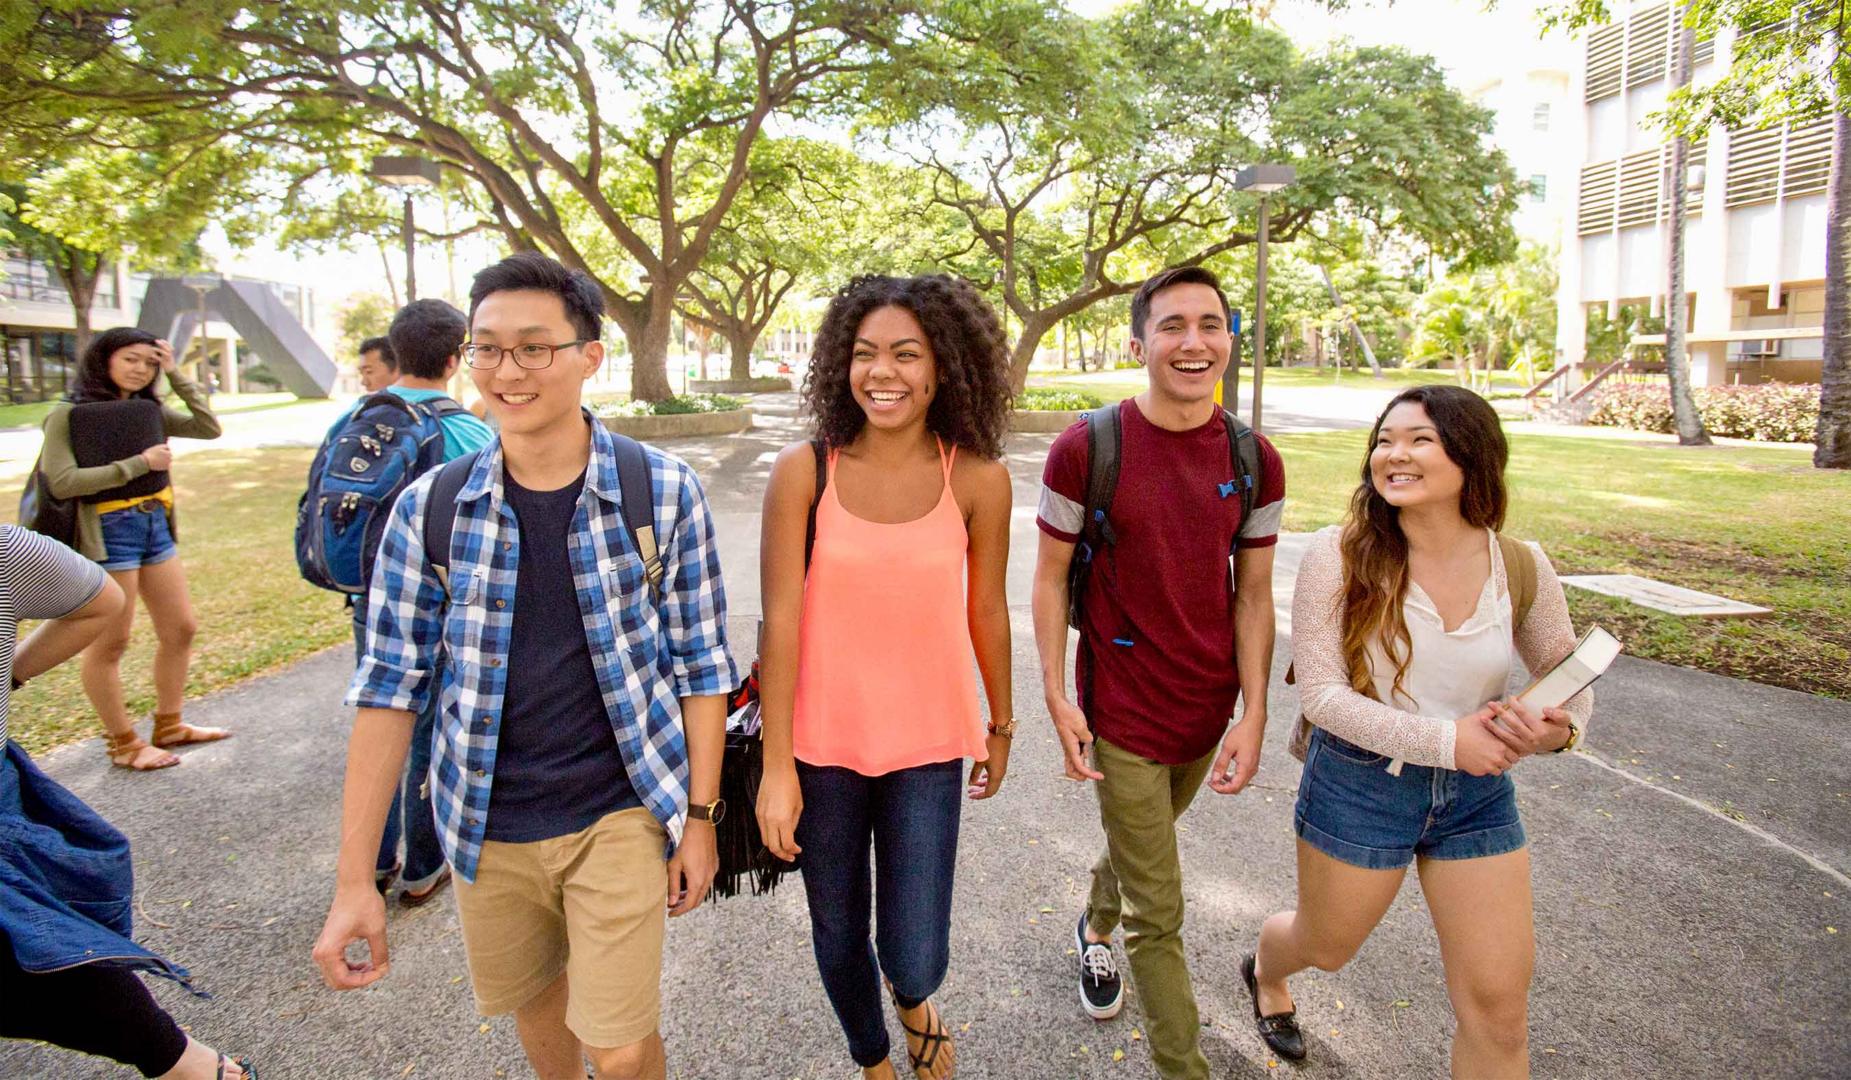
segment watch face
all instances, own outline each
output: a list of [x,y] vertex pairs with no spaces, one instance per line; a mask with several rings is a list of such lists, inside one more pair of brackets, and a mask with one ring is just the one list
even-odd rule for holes
[[710,822],[716,825],[723,819],[726,809],[726,805],[723,799],[716,799],[709,808],[710,814]]

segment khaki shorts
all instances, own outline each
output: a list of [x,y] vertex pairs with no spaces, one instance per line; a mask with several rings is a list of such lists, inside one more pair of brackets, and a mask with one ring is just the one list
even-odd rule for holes
[[647,809],[635,808],[609,814],[581,832],[530,843],[484,842],[474,884],[456,879],[455,890],[469,970],[479,1011],[485,1015],[505,1015],[526,1005],[564,973],[569,991],[565,1024],[582,1043],[603,1049],[625,1046],[654,1034],[659,1027],[661,970],[667,895],[664,828]]

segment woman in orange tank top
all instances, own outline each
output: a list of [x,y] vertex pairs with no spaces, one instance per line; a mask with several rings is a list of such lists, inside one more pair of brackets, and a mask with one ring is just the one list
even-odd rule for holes
[[[883,978],[905,1028],[909,1060],[916,1077],[949,1078],[957,1065],[949,1029],[932,999],[948,968],[951,895],[962,797],[989,799],[1002,783],[1013,731],[1009,623],[1004,590],[1011,508],[1011,479],[999,458],[1010,398],[1003,336],[996,314],[968,282],[937,274],[915,278],[859,277],[835,296],[820,328],[804,390],[825,458],[820,492],[816,445],[797,443],[781,452],[768,483],[760,545],[764,624],[761,643],[764,773],[756,813],[771,851],[802,863],[819,972],[856,1062],[870,1078],[894,1077],[880,994]],[[973,654],[990,707],[987,726],[979,706]],[[881,908],[874,942],[869,929],[876,894]]]

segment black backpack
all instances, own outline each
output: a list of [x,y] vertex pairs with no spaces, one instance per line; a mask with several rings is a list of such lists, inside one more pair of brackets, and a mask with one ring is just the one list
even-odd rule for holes
[[[652,597],[660,594],[665,571],[658,548],[653,517],[654,497],[644,445],[629,437],[613,432],[620,488],[621,508],[627,530],[643,561],[646,578]],[[448,573],[458,496],[482,450],[447,462],[439,470],[428,497],[423,522],[423,539],[427,559],[448,593]]]
[[[1074,629],[1081,629],[1086,588],[1096,560],[1114,549],[1118,539],[1109,514],[1118,481],[1122,439],[1120,404],[1087,411],[1089,457],[1084,515],[1079,539],[1068,571],[1069,623]],[[1252,429],[1229,410],[1221,410],[1227,433],[1234,478],[1220,486],[1222,498],[1240,495],[1243,523],[1250,519],[1255,506],[1260,470],[1258,448]]]

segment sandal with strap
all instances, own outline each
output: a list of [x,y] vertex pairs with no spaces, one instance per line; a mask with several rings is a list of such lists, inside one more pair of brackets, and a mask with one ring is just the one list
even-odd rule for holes
[[220,1053],[216,1073],[216,1080],[226,1080],[226,1069],[228,1065],[236,1066],[243,1073],[243,1080],[258,1080],[256,1071],[254,1066],[248,1058],[232,1059],[226,1055]]
[[152,715],[154,721],[152,743],[155,747],[165,749],[177,746],[213,742],[230,737],[233,733],[221,728],[199,727],[185,723],[179,713],[163,714],[157,713]]
[[[953,1044],[949,1031],[944,1025],[936,1004],[929,999],[924,1004],[929,1010],[927,1026],[928,1030],[922,1031],[911,1027],[901,1015],[901,1026],[908,1036],[916,1037],[923,1041],[921,1050],[915,1054],[908,1038],[907,1057],[916,1077],[928,1076],[942,1049]],[[893,999],[897,1014],[901,1008],[897,995]]]
[[113,767],[136,771],[154,771],[179,765],[182,760],[177,756],[169,753],[157,764],[137,766],[133,759],[140,751],[152,748],[149,742],[139,737],[133,730],[122,736],[105,733],[106,753]]

